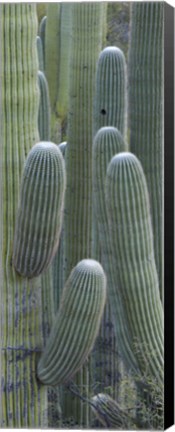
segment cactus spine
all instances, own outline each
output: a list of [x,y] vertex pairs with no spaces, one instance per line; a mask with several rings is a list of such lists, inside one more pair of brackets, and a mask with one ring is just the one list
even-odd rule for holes
[[108,167],[106,185],[106,199],[110,229],[110,241],[117,268],[119,289],[122,296],[122,302],[126,319],[129,325],[132,349],[137,359],[141,373],[144,375],[147,370],[147,375],[157,382],[160,387],[163,382],[163,311],[159,294],[158,280],[154,257],[152,228],[151,223],[148,192],[145,177],[141,165],[136,157],[130,153],[121,153],[113,157]]
[[100,264],[94,260],[85,259],[81,261],[72,271],[63,291],[59,310],[57,315],[45,349],[38,364],[38,376],[42,383],[53,385],[64,383],[70,380],[80,368],[86,359],[93,346],[96,337],[98,332],[106,298],[106,277]]
[[64,161],[61,152],[55,144],[48,142],[42,142],[35,144],[29,153],[26,162],[22,180],[19,208],[17,218],[13,251],[13,260],[14,266],[17,272],[25,277],[33,277],[37,276],[46,270],[54,256],[58,247],[62,221],[63,204],[66,180],[65,174]]
[[125,138],[126,128],[126,66],[124,54],[118,47],[106,47],[100,54],[97,65],[96,80],[94,107],[94,135],[100,127],[107,126],[115,126]]
[[132,3],[131,40],[129,58],[129,105],[130,127],[130,149],[141,161],[147,181],[150,198],[151,214],[153,226],[155,257],[159,280],[159,285],[161,298],[163,299],[163,235],[163,202],[163,144],[164,124],[163,101],[163,27],[164,23],[163,14],[164,4],[161,2]]
[[2,115],[0,119],[1,135],[1,170],[0,199],[2,204],[0,211],[1,258],[2,262],[0,282],[1,302],[1,317],[3,324],[3,331],[1,343],[2,350],[1,385],[1,427],[19,428],[24,427],[34,428],[47,427],[47,390],[38,383],[35,373],[36,357],[43,347],[43,310],[40,278],[33,281],[27,281],[17,275],[12,266],[12,249],[21,175],[26,155],[34,143],[38,141],[37,120],[39,96],[37,85],[37,66],[38,68],[36,45],[37,23],[36,8],[34,4],[21,3],[17,4],[0,4],[0,50],[1,54],[0,71],[0,102]]
[[40,138],[41,141],[49,141],[50,139],[50,106],[49,93],[47,81],[45,76],[43,72],[39,70],[38,73],[38,81],[40,93],[40,99],[38,117],[38,126]]

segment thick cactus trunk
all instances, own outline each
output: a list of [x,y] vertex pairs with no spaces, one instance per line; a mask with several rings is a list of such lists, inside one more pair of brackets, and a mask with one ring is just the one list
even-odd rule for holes
[[[102,33],[104,18],[104,9],[102,4],[98,3],[75,3],[72,7],[72,42],[70,64],[70,73],[69,77],[70,83],[69,111],[68,116],[68,131],[66,155],[67,185],[65,204],[64,243],[64,259],[65,279],[67,278],[71,270],[81,259],[91,257],[92,201],[92,178],[91,174],[92,158],[92,108],[95,80],[96,62],[101,49]],[[74,409],[75,415],[79,420],[79,426],[87,426],[88,406],[85,410],[85,414],[81,415],[79,405],[84,408],[81,400]],[[77,382],[82,384],[88,391],[88,383],[84,379],[85,372],[82,371],[81,377],[77,378]],[[69,403],[73,406],[72,402]]]
[[130,148],[133,153],[137,155],[143,166],[147,181],[150,197],[152,224],[153,222],[154,241],[155,257],[158,273],[161,299],[163,299],[163,264],[162,260],[163,254],[163,215],[162,211],[163,189],[163,132],[164,128],[163,99],[163,10],[164,6],[163,2],[146,2],[142,3],[133,3],[132,8],[131,37],[129,60],[129,105],[130,127]]
[[43,318],[44,312],[42,308],[41,283],[40,277],[31,282],[17,275],[12,265],[12,250],[14,235],[15,220],[18,202],[21,175],[25,158],[29,150],[38,139],[37,122],[39,94],[37,84],[37,60],[36,43],[37,23],[35,6],[30,4],[0,4],[0,50],[1,54],[0,71],[0,102],[2,115],[0,121],[1,136],[0,153],[1,167],[0,201],[1,199],[0,218],[1,271],[0,283],[1,303],[2,336],[1,401],[2,406],[1,427],[39,427],[47,427],[47,388],[38,383],[35,372],[37,355],[43,349]]

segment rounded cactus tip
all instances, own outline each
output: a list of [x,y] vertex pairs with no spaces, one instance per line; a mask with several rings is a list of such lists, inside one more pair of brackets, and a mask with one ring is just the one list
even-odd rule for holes
[[137,157],[132,153],[128,152],[121,152],[113,156],[111,160],[109,165],[112,166],[123,163],[130,162],[134,162],[139,163],[139,161]]
[[94,260],[95,259],[87,258],[89,259],[84,259],[80,261],[74,269],[75,270],[81,273],[83,272],[87,273],[86,272],[93,274],[103,276],[105,279],[105,274],[103,269],[101,265],[98,261]]
[[112,54],[116,55],[115,54],[124,56],[123,51],[119,48],[115,46],[108,46],[104,48],[101,53],[101,54],[105,53],[103,54]]

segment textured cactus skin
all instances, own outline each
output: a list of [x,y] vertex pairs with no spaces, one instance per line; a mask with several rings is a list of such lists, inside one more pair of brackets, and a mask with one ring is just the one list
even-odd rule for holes
[[64,162],[61,152],[55,144],[48,142],[41,142],[32,147],[27,158],[23,174],[21,190],[19,207],[16,224],[13,252],[13,263],[15,268],[18,273],[25,277],[34,277],[45,271],[53,258],[56,252],[58,246],[62,220],[63,204],[66,181]]
[[106,297],[106,277],[100,264],[94,260],[87,259],[80,261],[74,269],[73,269],[63,290],[60,307],[45,349],[38,364],[38,376],[41,381],[46,384],[54,385],[68,382],[73,375],[80,369],[86,359],[92,348],[99,329],[100,323],[104,308]]
[[139,369],[130,343],[130,332],[129,328],[123,307],[119,287],[117,290],[118,278],[116,270],[116,258],[113,252],[110,240],[109,223],[108,212],[105,197],[106,174],[108,165],[113,156],[118,153],[126,150],[126,143],[118,130],[113,127],[102,127],[97,133],[93,142],[93,165],[92,169],[93,179],[93,205],[94,207],[96,220],[98,224],[99,239],[101,248],[101,262],[105,271],[107,276],[108,292],[108,297],[113,319],[113,324],[118,346],[127,369],[133,368],[135,370]]
[[49,326],[48,310],[50,306],[47,301],[47,309],[44,310],[42,300],[41,279],[29,281],[18,276],[12,267],[12,250],[21,176],[26,156],[30,149],[38,140],[37,117],[38,113],[39,95],[37,84],[37,70],[38,66],[36,45],[37,25],[36,5],[23,3],[0,4],[0,50],[1,54],[0,69],[0,104],[1,108],[0,125],[1,132],[0,171],[1,180],[0,187],[0,239],[1,252],[0,257],[1,262],[0,271],[0,315],[3,325],[2,337],[0,342],[2,359],[1,370],[1,399],[0,403],[1,409],[0,428],[44,428],[48,427],[47,414],[47,389],[38,383],[35,372],[36,362],[36,357],[43,347],[43,315]]
[[162,385],[163,379],[163,311],[160,298],[157,273],[155,264],[153,244],[153,238],[150,214],[149,200],[146,182],[142,167],[138,160],[133,154],[125,152],[113,157],[107,169],[106,188],[106,199],[110,229],[110,241],[117,268],[119,287],[121,293],[124,312],[129,325],[130,335],[133,352],[136,356],[140,370],[144,375],[146,370],[149,377],[157,380],[158,385]]
[[124,54],[118,47],[106,47],[100,54],[97,65],[95,92],[94,105],[94,135],[100,127],[107,126],[115,126],[120,132],[125,137],[126,129],[126,66]]
[[135,426],[132,419],[129,415],[128,412],[124,412],[120,407],[116,401],[112,399],[109,395],[100,393],[92,398],[92,404],[91,406],[93,411],[99,420],[101,424],[107,428],[115,429],[120,430],[124,429],[126,430],[130,429],[134,427],[135,429]]
[[49,90],[46,78],[43,72],[42,71],[38,71],[38,81],[40,93],[40,99],[38,117],[38,126],[40,138],[41,141],[49,141],[50,137],[50,114],[51,116],[50,109]]
[[162,236],[163,230],[163,180],[164,176],[163,157],[164,123],[163,100],[164,77],[163,76],[163,39],[164,17],[164,4],[161,2],[145,2],[143,3],[133,3],[131,11],[131,39],[129,55],[129,107],[130,129],[130,150],[138,157],[142,164],[146,178],[150,197],[151,213],[153,226],[155,258],[159,279],[159,285],[161,297],[163,300],[163,240]]

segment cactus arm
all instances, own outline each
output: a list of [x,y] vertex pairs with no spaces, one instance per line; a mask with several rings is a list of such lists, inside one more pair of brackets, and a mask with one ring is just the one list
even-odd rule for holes
[[41,20],[39,27],[39,35],[41,39],[42,43],[43,51],[43,57],[44,71],[45,69],[45,36],[46,28],[47,16],[43,16],[43,18]]
[[112,399],[109,395],[100,393],[102,394],[98,394],[92,398],[92,402],[91,406],[93,411],[99,420],[102,425],[108,428],[115,429],[126,429],[126,430],[135,428],[135,424],[134,420],[129,414],[129,413],[122,410],[116,401]]
[[129,54],[129,107],[130,129],[130,149],[141,161],[147,181],[150,198],[151,212],[154,236],[154,243],[155,257],[159,280],[160,295],[162,300],[164,295],[163,290],[163,218],[163,185],[164,181],[163,152],[164,118],[163,107],[163,30],[164,22],[163,15],[164,4],[161,2],[144,2],[143,4],[139,3],[132,3],[131,26],[131,38]]
[[62,221],[63,204],[66,182],[64,162],[61,152],[55,144],[48,142],[41,142],[34,145],[29,153],[26,162],[23,174],[19,207],[16,224],[13,251],[13,260],[14,266],[17,272],[25,277],[33,277],[37,276],[46,270],[54,256],[58,247]]
[[106,279],[102,268],[100,264],[93,260],[82,260],[72,271],[63,291],[59,310],[54,322],[52,330],[45,349],[38,365],[38,376],[42,383],[54,385],[67,382],[79,369],[83,364],[92,348],[98,332],[106,298]]
[[49,141],[50,139],[50,115],[51,117],[50,106],[49,93],[48,84],[45,76],[43,72],[39,70],[38,73],[38,82],[40,93],[39,111],[38,114],[38,126],[40,138],[41,141]]
[[115,126],[125,138],[126,132],[126,105],[127,101],[126,84],[126,64],[123,52],[118,47],[106,47],[100,54],[97,65],[96,79],[94,103],[94,136],[100,127],[107,126]]
[[142,376],[147,375],[156,380],[157,384],[161,387],[163,380],[163,311],[160,299],[157,274],[154,256],[152,227],[151,223],[148,192],[145,177],[140,163],[136,157],[130,153],[121,153],[113,157],[108,167],[106,183],[106,198],[110,228],[110,240],[114,256],[116,261],[119,283],[124,309],[129,325],[133,350],[137,359]]
[[37,50],[38,56],[39,66],[39,70],[44,71],[44,66],[43,51],[42,41],[40,37],[41,36],[37,36],[36,38]]

